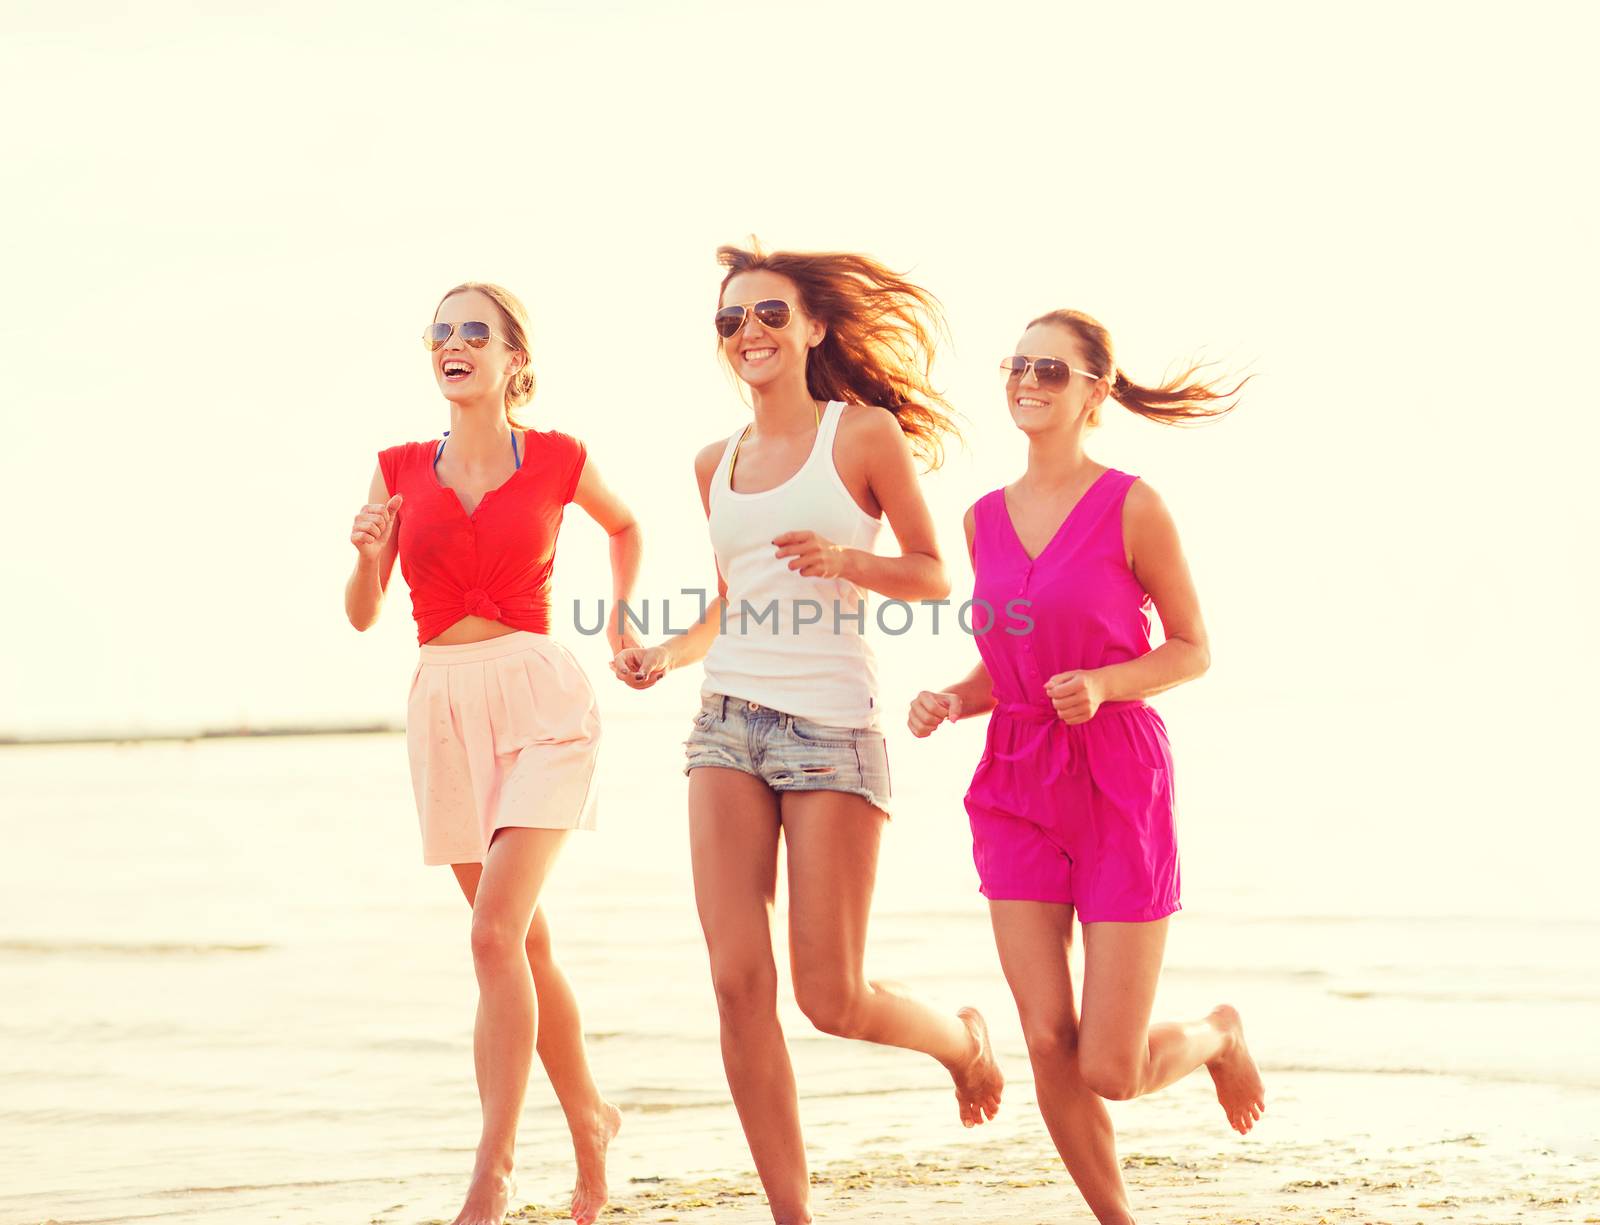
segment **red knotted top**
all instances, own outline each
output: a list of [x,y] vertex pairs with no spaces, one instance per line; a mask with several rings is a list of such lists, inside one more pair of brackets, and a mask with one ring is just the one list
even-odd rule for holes
[[559,431],[524,433],[522,465],[501,485],[485,494],[469,516],[455,492],[440,484],[433,464],[438,441],[405,443],[379,452],[379,463],[389,496],[404,495],[395,526],[400,569],[410,590],[419,641],[424,644],[467,615],[476,615],[525,631],[548,633],[550,579],[564,506],[572,500],[586,460],[586,448],[580,440]]

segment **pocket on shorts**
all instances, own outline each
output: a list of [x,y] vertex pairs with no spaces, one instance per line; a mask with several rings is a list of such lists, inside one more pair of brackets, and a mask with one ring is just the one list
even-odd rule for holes
[[1173,768],[1170,746],[1164,725],[1155,717],[1138,718],[1128,717],[1121,730],[1125,739],[1126,753],[1138,762],[1140,766],[1154,773],[1171,777]]
[[736,729],[728,729],[717,705],[707,705],[693,715],[693,729],[684,743],[685,752],[684,773],[687,774],[697,766],[715,766],[751,772],[743,745],[743,738]]
[[690,755],[714,747],[720,748],[728,739],[721,726],[722,719],[716,706],[708,704],[695,712],[692,718],[692,726],[690,734],[683,742]]
[[796,741],[831,747],[854,747],[862,729],[821,724],[798,716],[790,716],[790,733]]

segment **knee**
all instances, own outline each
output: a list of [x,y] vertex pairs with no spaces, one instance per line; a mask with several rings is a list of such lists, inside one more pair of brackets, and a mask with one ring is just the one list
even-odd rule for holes
[[840,1037],[855,1037],[859,1036],[862,990],[860,984],[854,984],[832,972],[808,973],[797,970],[795,977],[796,1003],[808,1020],[821,1032]]
[[1078,1054],[1078,1039],[1076,1027],[1070,1018],[1051,1017],[1024,1020],[1023,1028],[1026,1045],[1031,1059],[1038,1062],[1053,1063],[1064,1061],[1076,1061]]
[[493,919],[475,917],[471,931],[471,947],[475,965],[480,972],[493,972],[522,961],[527,956],[524,946],[525,934],[514,929],[511,925]]
[[549,928],[537,911],[524,942],[527,959],[532,966],[541,968],[550,964],[554,958]]
[[1098,1096],[1108,1100],[1125,1101],[1140,1095],[1139,1068],[1129,1060],[1114,1054],[1109,1055],[1090,1049],[1079,1051],[1079,1070],[1085,1085]]
[[713,984],[719,1012],[724,1021],[735,1022],[752,1017],[776,1012],[776,970],[769,964],[739,962],[713,963],[712,974]]

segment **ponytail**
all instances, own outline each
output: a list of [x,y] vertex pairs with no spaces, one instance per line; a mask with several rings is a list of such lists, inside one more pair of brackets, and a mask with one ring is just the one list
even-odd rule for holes
[[1098,370],[1110,383],[1109,396],[1131,412],[1166,425],[1197,425],[1225,415],[1237,405],[1239,393],[1251,375],[1225,386],[1230,380],[1226,375],[1210,379],[1196,378],[1211,363],[1191,363],[1181,374],[1149,387],[1132,381],[1115,363],[1111,339],[1105,327],[1087,313],[1070,310],[1056,310],[1030,321],[1029,327],[1045,323],[1062,327],[1073,333],[1083,348],[1082,356],[1090,370]]
[[1226,414],[1237,405],[1237,395],[1249,376],[1224,390],[1221,385],[1226,379],[1198,380],[1194,377],[1204,368],[1205,362],[1189,365],[1183,373],[1156,386],[1145,386],[1134,382],[1119,368],[1115,369],[1109,396],[1129,410],[1150,420],[1169,425],[1201,424]]
[[535,376],[530,364],[525,363],[522,368],[515,372],[508,382],[505,401],[507,421],[517,425],[512,416],[512,410],[528,403],[532,400],[536,384]]

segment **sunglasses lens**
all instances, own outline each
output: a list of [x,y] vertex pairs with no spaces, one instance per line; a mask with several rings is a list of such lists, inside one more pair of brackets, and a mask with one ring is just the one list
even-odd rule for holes
[[1003,359],[1000,365],[1001,370],[1010,378],[1019,378],[1027,367],[1027,359],[1020,356],[1011,356]]
[[757,302],[753,309],[754,316],[763,327],[779,330],[787,326],[792,318],[789,303],[774,299]]
[[452,324],[435,323],[428,326],[423,333],[423,342],[430,351],[436,350],[449,339],[452,331]]
[[745,312],[743,306],[732,306],[719,309],[714,316],[715,327],[719,335],[724,338],[732,337],[740,328],[744,320]]
[[1051,389],[1059,389],[1068,383],[1070,376],[1070,368],[1062,361],[1045,358],[1035,362],[1034,367],[1035,375],[1041,386]]
[[482,348],[488,343],[491,333],[488,325],[482,322],[474,321],[460,323],[459,330],[462,340],[472,348]]

